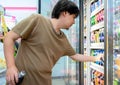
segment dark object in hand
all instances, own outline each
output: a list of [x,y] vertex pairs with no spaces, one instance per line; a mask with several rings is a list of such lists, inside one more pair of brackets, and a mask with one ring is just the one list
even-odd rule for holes
[[17,81],[16,85],[20,85],[22,82],[26,73],[24,72],[26,71],[21,71],[18,76],[18,83]]

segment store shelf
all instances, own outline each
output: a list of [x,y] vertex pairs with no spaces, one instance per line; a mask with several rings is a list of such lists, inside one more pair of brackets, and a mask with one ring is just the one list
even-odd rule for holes
[[94,2],[96,0],[90,0],[90,3]]
[[91,32],[99,29],[104,27],[104,21],[101,22],[91,27]]
[[104,43],[91,43],[91,44],[90,48],[93,49],[104,49]]
[[114,50],[115,49],[119,50],[120,48],[119,46],[114,46]]
[[95,15],[99,12],[104,9],[104,4],[103,4],[97,8],[91,13],[91,17]]
[[84,45],[84,48],[88,47],[87,46],[86,42]]
[[104,74],[104,67],[96,64],[95,63],[91,63],[90,67],[93,69],[98,71]]
[[[84,31],[84,32],[84,36],[86,39],[87,35],[86,31]],[[85,29],[84,28],[84,30],[85,30]]]

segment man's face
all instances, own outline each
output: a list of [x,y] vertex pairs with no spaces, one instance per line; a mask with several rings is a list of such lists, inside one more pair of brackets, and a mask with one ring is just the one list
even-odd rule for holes
[[75,18],[76,18],[75,14],[71,14],[67,12],[66,13],[63,20],[64,20],[63,23],[64,23],[64,27],[65,29],[69,29],[75,22]]

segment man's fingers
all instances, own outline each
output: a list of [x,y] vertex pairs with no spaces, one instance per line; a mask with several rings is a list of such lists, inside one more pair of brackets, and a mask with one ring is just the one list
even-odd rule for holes
[[6,76],[6,79],[7,85],[9,85],[10,81],[10,77],[8,76]]
[[17,84],[18,80],[18,74],[15,74],[15,81]]
[[15,76],[13,76],[15,75],[11,76],[11,81],[9,82],[13,85],[15,85]]
[[16,74],[17,75],[10,76],[6,76],[6,81],[7,79],[6,83],[7,81],[7,85],[15,85],[16,82],[18,82],[18,75]]

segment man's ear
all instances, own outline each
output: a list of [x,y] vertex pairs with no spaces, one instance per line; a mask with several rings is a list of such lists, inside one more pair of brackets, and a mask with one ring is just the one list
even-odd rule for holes
[[69,13],[65,11],[61,13],[64,17],[65,16]]
[[65,12],[61,12],[61,15],[64,16],[65,16],[66,13]]

